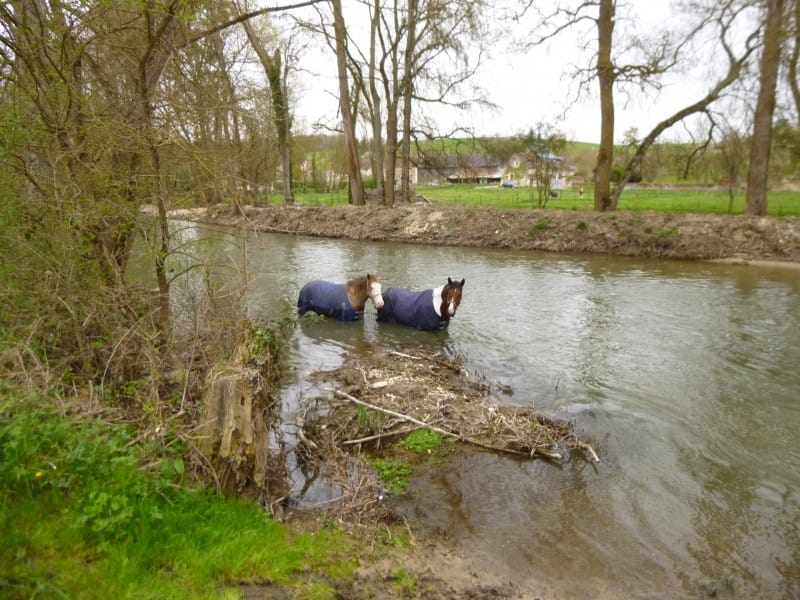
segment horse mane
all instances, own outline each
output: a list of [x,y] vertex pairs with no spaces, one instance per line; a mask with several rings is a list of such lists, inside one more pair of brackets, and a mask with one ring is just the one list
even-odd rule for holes
[[357,310],[363,310],[364,306],[369,295],[371,281],[380,281],[380,275],[377,273],[368,273],[364,276],[356,277],[349,280],[345,284],[350,301]]

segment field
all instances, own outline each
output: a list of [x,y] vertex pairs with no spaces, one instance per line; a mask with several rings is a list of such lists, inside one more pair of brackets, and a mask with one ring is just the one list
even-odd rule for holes
[[[652,210],[668,212],[691,212],[724,214],[728,212],[729,197],[726,191],[664,188],[640,188],[630,187],[624,191],[619,204],[619,210]],[[501,208],[534,208],[539,205],[535,188],[505,188],[495,185],[482,185],[460,184],[456,185],[417,185],[416,193],[434,202],[476,206],[489,206]],[[547,208],[572,210],[593,208],[592,190],[587,188],[582,198],[578,190],[559,190],[557,197],[548,199]],[[768,213],[772,216],[800,215],[800,192],[782,192],[770,192],[768,199]],[[337,191],[329,194],[301,193],[296,195],[297,200],[302,203],[331,205],[347,202],[347,191]],[[745,197],[742,192],[735,196],[731,214],[743,214]],[[271,202],[281,202],[280,196],[273,196]]]

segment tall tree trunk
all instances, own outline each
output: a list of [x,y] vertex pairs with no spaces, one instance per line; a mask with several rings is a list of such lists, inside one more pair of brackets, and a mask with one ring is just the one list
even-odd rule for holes
[[282,167],[282,183],[284,200],[286,204],[294,204],[291,162],[291,117],[288,106],[285,73],[282,66],[280,50],[276,49],[265,67],[267,76],[270,86],[273,110],[273,116],[277,135]]
[[[789,57],[788,64],[788,79],[791,92],[794,103],[796,121],[796,126],[800,127],[800,71],[799,67],[800,59],[800,0],[794,0],[794,6],[792,19],[793,33],[793,38],[792,51]],[[800,146],[800,139],[798,143]]]
[[750,155],[745,213],[749,215],[767,215],[767,206],[768,172],[772,132],[772,121],[776,102],[775,97],[781,53],[783,33],[782,29],[783,9],[783,0],[765,0],[765,9],[763,46],[760,64],[759,91],[754,116],[754,122]]
[[398,151],[398,125],[396,104],[393,108],[391,104],[387,107],[386,146],[385,169],[385,189],[386,205],[390,207],[394,206],[396,200],[395,193],[396,172]]
[[363,182],[361,177],[355,132],[355,123],[350,96],[348,82],[346,56],[346,31],[342,13],[342,7],[341,0],[332,0],[334,19],[334,30],[336,46],[337,64],[339,83],[339,105],[342,117],[345,140],[345,149],[348,168],[350,196],[351,203],[355,205],[365,205],[365,200]]
[[413,93],[414,89],[412,75],[416,70],[414,64],[414,57],[416,44],[417,0],[409,0],[407,10],[407,36],[404,60],[404,71],[402,91],[403,103],[403,132],[401,152],[401,196],[404,201],[410,201],[410,157],[411,135],[411,120]]
[[594,206],[597,211],[616,210],[616,202],[612,201],[611,192],[611,177],[614,153],[614,106],[613,91],[615,79],[614,67],[611,58],[611,54],[614,24],[614,0],[600,0],[597,24],[598,32],[598,53],[596,66],[599,86],[601,113],[601,138],[594,171]]
[[377,67],[376,63],[377,35],[380,24],[380,15],[381,7],[380,0],[375,0],[374,2],[370,33],[369,87],[372,109],[373,161],[373,169],[378,197],[385,203],[384,158],[384,153],[382,123],[381,100],[377,85]]

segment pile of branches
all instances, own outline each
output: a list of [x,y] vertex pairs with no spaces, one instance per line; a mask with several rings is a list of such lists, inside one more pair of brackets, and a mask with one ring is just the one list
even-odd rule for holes
[[459,357],[450,358],[440,353],[418,348],[411,353],[392,351],[376,352],[367,357],[350,357],[337,371],[325,373],[324,378],[335,381],[334,398],[342,401],[333,409],[306,424],[304,435],[320,446],[336,445],[341,448],[379,447],[420,428],[426,428],[481,449],[528,458],[543,457],[560,461],[566,451],[581,450],[593,460],[599,460],[593,448],[576,435],[570,422],[550,417],[527,407],[504,404],[491,397],[491,386],[484,381],[470,376],[463,367]]

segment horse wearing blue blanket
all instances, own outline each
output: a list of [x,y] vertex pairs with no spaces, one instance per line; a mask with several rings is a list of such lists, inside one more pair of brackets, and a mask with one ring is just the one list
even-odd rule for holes
[[297,304],[298,312],[301,316],[310,311],[344,321],[355,321],[361,319],[367,298],[372,300],[376,308],[380,309],[384,302],[381,291],[380,274],[369,272],[366,276],[352,279],[345,284],[341,284],[323,280],[314,280],[304,285],[300,291]]
[[392,287],[386,289],[383,293],[383,306],[377,308],[377,322],[396,323],[417,328],[423,330],[436,330],[448,327],[450,318],[454,316],[462,298],[462,291],[465,281],[455,282],[448,276],[448,283],[437,288],[418,291]]

